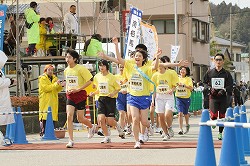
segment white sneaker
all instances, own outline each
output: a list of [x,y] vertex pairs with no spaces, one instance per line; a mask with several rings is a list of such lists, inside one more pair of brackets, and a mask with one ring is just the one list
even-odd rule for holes
[[156,128],[155,131],[155,133],[161,133],[159,132],[163,129],[159,128]]
[[154,134],[154,128],[151,124],[150,127],[149,126],[148,131],[149,135],[153,136]]
[[88,128],[88,137],[89,139],[93,137],[95,133],[95,125],[92,125],[92,128]]
[[143,144],[144,142],[144,135],[140,133],[139,136],[139,142]]
[[168,141],[170,138],[169,134],[166,134],[163,139],[163,141]]
[[145,133],[144,136],[143,142],[147,142],[149,139],[149,137],[147,133]]
[[135,149],[140,149],[141,147],[141,143],[138,141],[137,141],[134,146]]
[[162,132],[161,137],[164,138],[165,136],[164,132],[163,134]]
[[70,140],[66,146],[66,148],[73,148],[74,142]]
[[169,135],[170,137],[174,137],[174,132],[171,126],[169,129],[168,127]]
[[118,122],[116,127],[119,134],[119,138],[120,137],[123,139],[125,139],[125,135],[122,128]]
[[132,127],[133,126],[129,125],[127,127],[126,135],[131,135],[132,131]]
[[103,140],[103,141],[100,142],[102,143],[111,143],[111,139],[109,137],[105,137]]

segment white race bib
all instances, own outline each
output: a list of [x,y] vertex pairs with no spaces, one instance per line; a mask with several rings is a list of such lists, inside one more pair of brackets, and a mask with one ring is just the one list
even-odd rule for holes
[[78,76],[67,76],[66,78],[67,88],[70,89],[78,88]]
[[121,90],[119,91],[127,91],[128,83],[127,81],[125,84],[121,85]]
[[162,84],[164,85],[158,85],[157,89],[157,93],[166,94],[169,89],[169,86],[167,85]]
[[176,96],[182,97],[187,96],[187,89],[184,87],[180,87],[179,85],[176,89]]
[[102,83],[98,83],[99,88],[99,92],[102,94],[108,94],[109,92],[108,87],[108,83],[106,82],[100,82]]
[[224,87],[224,83],[225,79],[223,78],[212,78],[212,88],[217,89],[223,89]]
[[130,88],[133,90],[138,91],[142,91],[143,89],[143,79],[138,75],[133,75],[130,81]]

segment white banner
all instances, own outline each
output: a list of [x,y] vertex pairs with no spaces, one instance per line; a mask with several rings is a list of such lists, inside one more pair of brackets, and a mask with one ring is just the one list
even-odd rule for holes
[[138,46],[140,39],[140,24],[142,15],[142,11],[136,8],[131,8],[130,12],[130,16],[129,27],[126,36],[125,49],[124,51],[125,59],[129,59],[130,55],[130,53],[134,51],[137,44]]
[[141,22],[142,39],[144,44],[147,46],[148,54],[148,59],[152,60],[154,59],[154,55],[157,53],[158,47],[158,38],[156,29],[154,25],[152,25],[145,23]]
[[176,61],[177,56],[180,48],[180,46],[175,46],[171,45],[171,62],[172,64],[175,60]]

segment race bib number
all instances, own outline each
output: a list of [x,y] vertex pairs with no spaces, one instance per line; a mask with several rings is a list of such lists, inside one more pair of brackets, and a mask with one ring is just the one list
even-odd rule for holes
[[103,82],[98,84],[99,88],[99,92],[102,94],[108,94],[109,93],[108,88],[108,83],[107,82]]
[[128,83],[126,82],[125,84],[121,85],[121,91],[127,91]]
[[130,83],[130,88],[133,90],[138,91],[142,91],[143,89],[143,80],[139,75],[135,75],[131,78]]
[[157,89],[157,93],[166,94],[169,89],[169,86],[167,85],[158,85]]
[[176,96],[182,97],[187,96],[187,89],[184,87],[177,87],[176,90]]
[[67,87],[70,89],[77,88],[78,86],[78,77],[76,76],[67,76],[66,79]]
[[225,79],[223,78],[212,78],[212,88],[217,89],[223,89],[224,87],[224,83]]

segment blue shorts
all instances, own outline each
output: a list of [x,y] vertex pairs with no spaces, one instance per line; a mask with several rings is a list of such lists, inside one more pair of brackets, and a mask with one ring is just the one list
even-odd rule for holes
[[116,100],[116,107],[118,111],[124,110],[122,111],[127,111],[127,94],[123,94],[120,92],[119,91],[118,96]]
[[128,92],[127,95],[127,104],[131,105],[130,104],[130,100],[131,96]]
[[176,105],[178,112],[182,112],[184,115],[188,114],[189,107],[191,102],[190,98],[180,98],[176,97]]
[[132,96],[131,94],[130,101],[130,105],[135,107],[139,109],[140,110],[148,109],[150,107],[151,103],[151,97],[149,96]]

